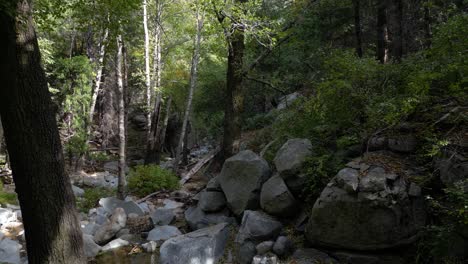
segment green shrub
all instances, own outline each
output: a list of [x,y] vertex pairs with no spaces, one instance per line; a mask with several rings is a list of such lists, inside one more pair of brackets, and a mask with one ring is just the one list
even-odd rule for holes
[[80,211],[85,212],[87,213],[90,209],[96,207],[98,204],[99,199],[115,195],[115,192],[112,190],[104,188],[100,187],[102,188],[88,188],[83,191],[85,191],[83,197],[77,199],[77,206]]
[[0,181],[0,205],[10,204],[14,204],[14,205],[18,204],[17,197],[16,193],[12,193],[4,191],[3,184],[3,183],[4,182]]
[[174,190],[179,188],[179,178],[171,171],[163,169],[161,167],[154,165],[139,165],[130,171],[128,183],[128,188],[130,192],[136,195],[140,196],[144,196],[159,190]]

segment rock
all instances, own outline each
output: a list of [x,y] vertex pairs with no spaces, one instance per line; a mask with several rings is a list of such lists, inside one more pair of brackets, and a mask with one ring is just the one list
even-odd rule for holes
[[[111,161],[104,163],[104,167],[103,165],[105,171],[113,172],[115,173],[119,172],[119,162],[117,161]],[[128,166],[125,166],[125,173],[128,173],[129,171],[129,170]]]
[[118,238],[109,242],[109,243],[102,247],[102,251],[105,252],[116,249],[122,247],[130,245],[130,244],[128,241]]
[[0,226],[6,224],[8,222],[17,220],[16,219],[16,218],[11,210],[9,209],[0,208]]
[[284,181],[279,175],[275,175],[265,182],[261,190],[260,200],[261,208],[266,212],[273,215],[289,216],[297,212],[297,208],[296,207],[297,203],[294,197],[289,190]]
[[311,248],[303,248],[305,249],[300,249],[296,250],[291,258],[294,264],[319,264],[323,263],[332,264],[339,264],[339,262],[325,253]]
[[168,225],[174,220],[175,216],[175,215],[172,209],[168,209],[158,208],[152,213],[151,214],[151,218],[155,226],[156,225]]
[[270,169],[267,162],[262,158],[250,150],[242,151],[226,160],[219,176],[218,175],[218,180],[225,195],[227,200],[227,204],[234,214],[240,215],[247,209],[257,209],[259,206],[259,195],[262,184],[270,177]]
[[111,240],[120,230],[126,226],[127,216],[122,208],[116,208],[113,213],[111,217],[109,222],[105,224],[98,229],[97,230],[94,236],[94,241],[98,244],[104,244]]
[[127,228],[131,230],[129,231],[132,233],[138,234],[137,233],[147,232],[153,229],[154,227],[153,221],[149,215],[143,215],[145,216],[141,216],[134,218],[128,218],[127,221]]
[[137,205],[142,209],[142,211],[145,213],[150,213],[151,210],[150,209],[148,203],[144,202]]
[[225,246],[227,242],[229,234],[228,224],[224,223],[220,224],[175,237],[168,240],[163,243],[160,249],[160,260],[161,264],[188,263],[216,263],[223,255]]
[[388,145],[389,149],[396,152],[407,153],[411,153],[415,151],[417,145],[417,141],[416,137],[412,134],[407,134],[409,135],[400,135],[400,136],[388,139]]
[[122,237],[127,235],[130,234],[130,230],[126,228],[121,229],[119,232],[116,233],[118,234],[114,235],[118,238],[122,238]]
[[204,212],[198,207],[191,207],[186,210],[184,214],[186,222],[187,222],[192,230],[196,230],[202,228],[221,223],[235,223],[235,218],[229,216],[229,212],[227,209],[220,212],[214,213],[210,213],[208,214]]
[[251,264],[253,259],[256,254],[256,247],[254,243],[249,241],[246,242],[239,246],[238,260],[239,264]]
[[373,151],[382,150],[386,149],[388,145],[388,140],[386,137],[382,136],[377,136],[369,139],[369,140],[367,143],[367,148],[369,151]]
[[398,256],[382,255],[376,255],[364,254],[353,252],[347,252],[342,251],[338,252],[332,252],[333,256],[341,263],[354,264],[397,264],[406,263],[405,260]]
[[412,196],[413,197],[419,197],[421,196],[421,192],[422,192],[420,187],[416,184],[414,183],[410,183],[409,192],[408,190],[408,195]]
[[147,240],[152,241],[163,241],[168,240],[168,239],[182,234],[177,227],[166,225],[164,226],[158,226],[151,230],[148,235]]
[[294,247],[293,243],[288,237],[284,236],[279,236],[275,242],[272,249],[274,253],[281,257],[286,256],[287,256],[292,253],[293,247]]
[[277,109],[280,110],[284,109],[291,105],[293,102],[302,97],[302,95],[297,92],[295,92],[282,97],[281,97],[277,106]]
[[19,264],[20,262],[20,251],[22,247],[19,243],[15,241],[8,238],[6,238],[0,241],[0,263],[4,263]]
[[198,204],[199,208],[205,212],[216,212],[222,210],[226,205],[226,199],[223,193],[221,192],[206,191],[201,193],[200,199]]
[[278,257],[275,255],[271,253],[267,253],[269,254],[254,256],[252,263],[253,264],[278,264],[279,262]]
[[463,155],[459,153],[452,151],[444,150],[442,155],[434,160],[434,165],[435,169],[439,171],[440,179],[445,186],[451,187],[462,181],[468,179],[468,159]]
[[281,177],[286,178],[295,174],[303,167],[304,163],[308,157],[312,154],[312,145],[309,139],[299,139],[297,138],[288,140],[278,151],[274,159],[275,166]]
[[108,197],[106,198],[101,198],[99,201],[99,205],[101,205],[106,211],[106,212],[110,213],[116,208],[122,208],[124,209],[126,214],[128,215],[133,213],[138,215],[139,216],[145,215],[142,209],[135,202],[131,201],[123,201],[118,199],[114,197]]
[[357,170],[349,168],[345,168],[341,170],[337,173],[336,180],[342,187],[343,185],[343,189],[349,193],[354,193],[357,191],[359,184],[359,173]]
[[164,199],[163,201],[164,207],[162,208],[166,209],[170,209],[174,210],[182,208],[184,205],[183,203],[174,201],[169,199]]
[[158,244],[156,243],[158,242],[152,241],[147,242],[149,243],[145,243],[141,245],[144,250],[149,253],[152,253],[157,251]]
[[217,177],[214,177],[208,182],[205,189],[207,190],[205,191],[214,191],[218,192],[222,191],[221,186],[219,182]]
[[89,223],[83,226],[82,227],[82,231],[85,235],[86,234],[93,236],[100,227],[101,226],[95,223]]
[[93,236],[87,234],[83,234],[84,252],[86,256],[86,257],[93,258],[98,255],[102,248],[94,242],[93,237]]
[[[387,172],[381,167],[371,166],[369,170],[360,177],[357,194],[348,192],[350,187],[346,182],[335,177],[331,181],[314,204],[306,230],[306,237],[312,244],[327,247],[357,250],[375,250],[391,248],[412,243],[425,222],[425,211],[423,197],[410,197],[408,187],[404,180],[405,176],[399,176],[395,173]],[[355,171],[348,174],[355,174]]]
[[256,251],[258,255],[263,255],[272,250],[273,246],[275,242],[273,241],[266,241],[262,242],[256,246]]
[[282,224],[274,218],[260,211],[252,211],[248,210],[244,212],[242,220],[241,226],[237,235],[236,240],[237,243],[242,244],[246,241],[260,242],[272,239],[274,240],[279,234],[282,228]]
[[78,197],[82,197],[84,195],[85,191],[82,189],[74,185],[72,185],[72,189],[75,196]]

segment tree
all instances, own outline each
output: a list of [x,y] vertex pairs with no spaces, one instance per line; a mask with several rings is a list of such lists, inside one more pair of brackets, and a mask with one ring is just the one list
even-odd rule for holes
[[118,187],[117,194],[118,198],[123,200],[125,198],[126,188],[126,177],[125,173],[126,169],[126,137],[125,106],[124,73],[124,67],[123,63],[124,59],[124,44],[121,33],[117,37],[117,63],[116,67],[118,95],[118,116],[119,138],[119,159],[118,172],[119,170],[118,179]]
[[145,62],[145,74],[146,96],[147,126],[148,138],[151,134],[151,110],[150,112],[151,104],[151,94],[152,94],[151,90],[150,57],[150,39],[148,25],[147,2],[147,0],[143,0],[143,20],[145,40],[144,44]]
[[4,37],[0,43],[0,81],[2,85],[0,89],[0,113],[2,120],[13,173],[13,177],[21,208],[25,230],[29,263],[85,263],[82,236],[77,217],[74,197],[69,179],[64,168],[64,158],[55,118],[51,103],[44,72],[41,66],[39,49],[33,23],[31,1],[25,0],[18,1],[10,0],[2,3],[0,10],[0,34]]
[[200,14],[200,8],[198,5],[196,8],[196,34],[194,40],[194,49],[191,66],[189,94],[187,98],[187,101],[182,123],[182,126],[179,140],[175,155],[175,158],[173,167],[174,171],[176,171],[182,155],[183,154],[185,138],[186,138],[187,126],[188,125],[192,107],[192,103],[194,94],[197,84],[197,67],[199,62],[200,56],[200,48],[202,36],[203,23],[204,19],[204,14]]
[[387,0],[378,1],[377,14],[377,57],[379,61],[383,64],[388,61],[388,35],[387,12]]

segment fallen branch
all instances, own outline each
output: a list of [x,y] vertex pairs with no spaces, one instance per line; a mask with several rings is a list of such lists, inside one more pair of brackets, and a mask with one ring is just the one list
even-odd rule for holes
[[183,176],[179,182],[182,186],[184,184],[194,175],[207,163],[215,157],[215,156],[219,151],[219,149],[217,149],[203,159],[198,162],[194,167]]
[[148,195],[143,198],[140,199],[135,202],[137,203],[141,203],[147,200],[152,197],[157,195],[163,192],[164,191],[158,191],[153,193],[152,193]]

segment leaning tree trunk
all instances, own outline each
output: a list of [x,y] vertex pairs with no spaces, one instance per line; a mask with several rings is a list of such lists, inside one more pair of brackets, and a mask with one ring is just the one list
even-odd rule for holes
[[126,162],[126,149],[125,114],[125,96],[123,74],[124,74],[123,65],[123,43],[122,36],[118,34],[117,41],[117,70],[116,68],[117,76],[118,100],[118,116],[119,138],[119,163],[118,168],[119,172],[118,177],[118,187],[117,194],[118,198],[123,200],[125,198],[126,188],[126,180],[125,176]]
[[0,42],[0,113],[3,123],[5,136],[10,158],[16,190],[21,208],[26,240],[29,263],[85,263],[81,230],[78,221],[74,197],[69,178],[64,169],[64,158],[57,126],[44,72],[41,67],[40,54],[32,17],[31,1],[25,0],[10,0],[5,2],[0,11],[0,34],[3,38]]
[[359,57],[363,57],[362,42],[362,31],[361,26],[360,7],[360,0],[353,0],[354,14],[354,23],[356,42],[356,52]]
[[200,54],[201,35],[203,26],[203,17],[199,15],[199,11],[197,8],[197,19],[196,34],[194,42],[195,46],[193,55],[192,60],[191,68],[190,85],[189,92],[181,129],[180,136],[177,148],[175,153],[175,157],[173,166],[173,170],[177,171],[181,156],[184,149],[184,145],[188,121],[190,116],[192,103],[193,99],[193,95],[197,84],[197,67],[199,62]]
[[[242,70],[243,68],[243,59],[245,46],[244,41],[244,33],[242,28],[233,26],[233,31],[232,35],[228,37],[228,59],[227,80],[226,101],[225,106],[224,129],[222,148],[220,153],[221,161],[223,161],[237,152],[241,137],[241,115],[243,108],[243,101],[244,101],[242,88],[243,78]],[[245,2],[245,0],[237,0],[240,2]]]
[[378,2],[377,13],[377,57],[380,62],[384,64],[388,62],[388,35],[387,12],[387,5],[386,0],[382,0]]
[[145,48],[145,77],[146,95],[147,127],[147,135],[149,139],[151,127],[151,110],[150,112],[151,104],[151,87],[150,64],[150,55],[149,57],[150,50],[149,52],[150,47],[148,23],[147,6],[147,0],[143,0],[143,21],[145,40],[144,44]]

